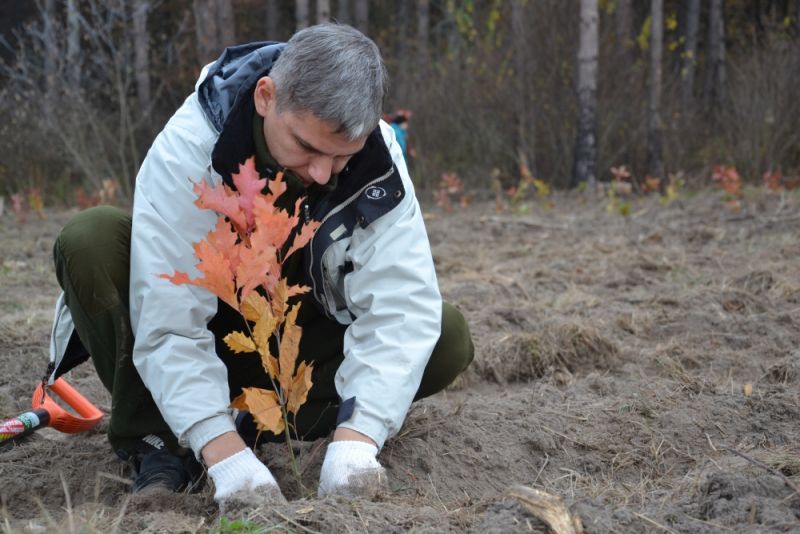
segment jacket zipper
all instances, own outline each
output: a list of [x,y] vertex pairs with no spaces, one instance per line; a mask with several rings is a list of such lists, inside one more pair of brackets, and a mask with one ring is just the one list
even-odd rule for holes
[[[394,166],[391,166],[387,172],[366,184],[355,193],[339,204],[326,214],[320,222],[319,229],[323,226],[328,219],[340,211],[349,204],[369,187],[379,182],[384,180],[390,176],[394,170]],[[308,243],[308,249],[310,257],[309,264],[309,279],[313,281],[314,280],[313,276],[314,254],[313,242],[316,236],[316,231]]]

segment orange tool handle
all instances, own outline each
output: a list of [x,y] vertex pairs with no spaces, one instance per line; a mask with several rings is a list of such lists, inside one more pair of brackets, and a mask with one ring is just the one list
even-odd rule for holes
[[50,426],[62,432],[69,433],[76,433],[88,430],[97,425],[104,415],[101,411],[67,382],[64,378],[60,376],[47,389],[55,393],[72,409],[79,415],[74,415],[63,408],[49,396],[41,383],[36,388],[33,395],[32,403],[33,409],[44,408],[50,415]]

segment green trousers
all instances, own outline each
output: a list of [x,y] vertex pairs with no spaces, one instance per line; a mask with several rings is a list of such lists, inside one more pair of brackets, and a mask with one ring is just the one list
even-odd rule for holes
[[[165,422],[132,362],[133,335],[129,315],[129,282],[131,215],[117,208],[102,206],[79,212],[63,229],[54,245],[54,259],[57,277],[74,321],[76,332],[90,356],[100,378],[112,397],[108,437],[113,450],[130,450],[139,439],[148,434],[160,435],[171,449],[178,450],[177,440]],[[300,439],[315,439],[329,434],[335,427],[340,400],[334,385],[335,374],[343,359],[343,339],[345,327],[319,313],[309,299],[302,304],[297,323],[303,327],[299,359],[314,363],[313,386],[305,403],[294,420],[294,435]],[[472,361],[474,351],[467,323],[459,311],[445,302],[443,306],[442,332],[424,372],[415,400],[434,394],[449,385]],[[219,300],[219,310],[208,326],[215,336],[217,353],[227,367],[231,398],[240,394],[243,387],[271,387],[257,355],[233,354],[221,339],[231,331],[243,329],[243,317]],[[269,440],[276,436],[261,436]]]

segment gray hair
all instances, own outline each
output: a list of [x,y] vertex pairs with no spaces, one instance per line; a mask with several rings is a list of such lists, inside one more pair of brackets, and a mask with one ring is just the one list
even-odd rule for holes
[[304,29],[293,35],[272,68],[269,75],[276,85],[277,111],[309,112],[319,119],[335,125],[338,133],[344,133],[348,140],[354,140],[368,134],[377,126],[380,119],[387,83],[387,74],[377,45],[358,30],[344,24],[326,23]]

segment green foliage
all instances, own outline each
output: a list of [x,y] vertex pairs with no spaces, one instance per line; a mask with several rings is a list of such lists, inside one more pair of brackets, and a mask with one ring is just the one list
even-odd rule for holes
[[643,52],[649,49],[650,36],[652,31],[652,20],[649,15],[645,20],[636,39],[639,49]]
[[293,532],[293,529],[289,529],[282,525],[264,526],[249,520],[238,519],[232,520],[222,516],[219,521],[219,527],[208,530],[206,534],[265,534],[271,532]]

